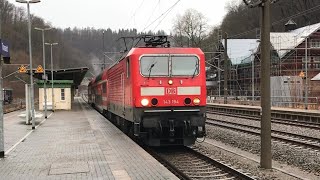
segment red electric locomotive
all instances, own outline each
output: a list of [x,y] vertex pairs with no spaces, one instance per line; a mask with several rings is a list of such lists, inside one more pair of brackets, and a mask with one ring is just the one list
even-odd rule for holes
[[147,144],[151,146],[176,145],[189,145],[194,144],[196,138],[205,136],[206,104],[206,86],[205,63],[204,53],[198,48],[170,48],[167,40],[163,41],[164,37],[160,36],[146,40],[146,46],[133,48],[122,58],[110,68],[105,70],[91,81],[88,88],[89,102],[102,112],[125,132],[130,133],[141,138]]

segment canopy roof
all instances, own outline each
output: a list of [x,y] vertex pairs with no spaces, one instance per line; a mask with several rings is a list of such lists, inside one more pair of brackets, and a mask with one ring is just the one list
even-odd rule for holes
[[[73,81],[73,85],[72,86],[76,88],[80,85],[85,75],[89,69],[90,68],[85,67],[81,67],[79,68],[75,68],[59,69],[53,70],[53,79],[56,80],[71,80]],[[45,71],[48,77],[48,80],[51,80],[51,69],[46,69]],[[38,79],[42,79],[42,77],[43,73],[34,73],[34,77]]]

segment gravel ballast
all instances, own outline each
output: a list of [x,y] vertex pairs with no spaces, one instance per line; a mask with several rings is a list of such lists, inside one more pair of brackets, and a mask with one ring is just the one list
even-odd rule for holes
[[[300,135],[308,136],[311,137],[320,138],[320,131],[318,130],[307,128],[294,126],[272,123],[272,130],[294,133]],[[258,121],[250,120],[242,118],[233,117],[221,115],[207,114],[207,117],[210,118],[217,119],[229,122],[237,123],[247,125],[258,127],[260,127],[260,122]]]
[[[306,149],[302,147],[295,147],[291,145],[272,141],[272,158],[277,161],[298,167],[308,172],[311,172],[320,177],[320,153],[314,150]],[[226,129],[207,125],[207,138],[216,140],[248,152],[255,154],[260,154],[260,137],[246,134]]]

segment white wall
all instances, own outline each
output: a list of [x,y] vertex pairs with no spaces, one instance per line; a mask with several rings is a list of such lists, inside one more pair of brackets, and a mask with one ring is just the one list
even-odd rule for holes
[[[72,101],[71,94],[71,88],[64,88],[65,90],[65,100],[61,100],[61,89],[63,88],[54,88],[54,110],[64,109],[65,110],[71,110],[71,99]],[[43,88],[39,88],[39,110],[44,110],[44,90]],[[51,88],[47,88],[46,90],[47,94],[47,104],[52,104],[52,90]]]

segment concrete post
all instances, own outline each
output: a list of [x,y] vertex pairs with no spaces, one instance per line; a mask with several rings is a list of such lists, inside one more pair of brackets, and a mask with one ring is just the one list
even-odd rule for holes
[[261,24],[262,26],[261,31],[262,29],[261,44],[261,107],[262,111],[261,124],[261,160],[260,162],[261,168],[270,169],[272,168],[272,164],[271,141],[271,120],[270,87],[270,60],[271,62],[270,55],[270,0],[265,0],[262,6]]

